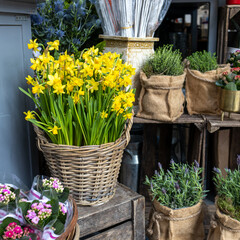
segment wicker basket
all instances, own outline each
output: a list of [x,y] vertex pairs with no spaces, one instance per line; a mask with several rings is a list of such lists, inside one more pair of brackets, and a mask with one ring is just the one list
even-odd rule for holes
[[71,200],[73,204],[73,216],[71,221],[67,227],[64,233],[56,239],[59,240],[79,240],[80,236],[80,231],[78,223],[77,225],[78,215],[78,211],[76,203],[73,198],[70,198],[70,202]]
[[123,152],[130,139],[130,130],[134,119],[130,119],[121,137],[114,142],[100,145],[80,146],[58,145],[49,142],[42,131],[34,125],[34,129],[37,135],[37,144],[39,149],[43,152],[52,176],[60,179],[64,185],[64,186],[69,188],[77,204],[82,205],[94,205],[101,204],[108,201],[114,196],[117,179],[119,173]]

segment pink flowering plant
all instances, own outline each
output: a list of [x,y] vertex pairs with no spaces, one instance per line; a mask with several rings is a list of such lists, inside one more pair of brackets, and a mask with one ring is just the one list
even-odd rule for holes
[[6,217],[8,218],[5,218],[0,226],[0,239],[3,240],[17,239],[20,240],[35,240],[37,237],[37,235],[35,234],[33,229],[27,226],[24,227],[20,225],[19,221],[18,220],[11,217]]
[[229,65],[234,68],[236,67],[240,67],[240,50],[236,50],[235,52],[230,54],[230,57],[227,62],[231,64]]
[[60,180],[59,179],[54,177],[50,177],[36,176],[35,181],[35,190],[36,190],[42,194],[44,196],[50,199],[52,198],[56,198],[60,201],[58,202],[64,202],[68,199],[69,193],[69,189],[64,187]]
[[36,228],[44,232],[44,228],[47,227],[51,228],[54,232],[55,234],[60,235],[63,231],[64,233],[64,228],[66,220],[67,213],[67,209],[64,204],[60,203],[59,203],[57,199],[51,199],[50,201],[46,202],[35,200],[31,202],[26,202],[24,201],[19,203],[19,206],[22,211],[22,214],[27,223]]
[[14,210],[16,207],[16,200],[18,199],[20,191],[19,189],[15,189],[5,184],[0,184],[0,209],[8,208],[6,209],[10,210]]
[[216,80],[216,85],[222,88],[227,90],[236,91],[240,90],[240,67],[234,67],[236,68],[231,68],[230,72],[227,71],[223,73],[219,80],[217,82]]

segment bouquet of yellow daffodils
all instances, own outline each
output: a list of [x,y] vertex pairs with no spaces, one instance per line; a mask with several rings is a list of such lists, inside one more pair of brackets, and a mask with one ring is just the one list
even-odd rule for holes
[[113,53],[100,53],[93,47],[83,52],[79,59],[75,59],[73,55],[68,55],[67,52],[63,53],[58,52],[59,41],[49,42],[46,48],[35,41],[30,40],[29,49],[36,51],[42,46],[44,52],[36,58],[31,59],[32,64],[31,68],[36,72],[34,78],[27,76],[27,81],[32,87],[27,90],[19,89],[33,100],[38,111],[31,111],[25,112],[26,119],[45,131],[53,143],[60,144],[81,146],[84,145],[98,145],[114,141],[120,137],[122,133],[127,119],[132,117],[132,107],[135,100],[133,88],[130,90],[131,78],[135,71],[132,66],[122,62],[120,55]]

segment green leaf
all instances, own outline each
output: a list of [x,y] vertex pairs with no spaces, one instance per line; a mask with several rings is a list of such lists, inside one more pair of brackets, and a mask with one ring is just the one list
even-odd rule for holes
[[64,188],[63,192],[59,195],[59,201],[63,203],[68,199],[69,195],[69,188]]
[[231,82],[225,85],[227,86],[224,87],[226,90],[237,91],[237,88],[235,83]]
[[54,233],[58,235],[61,235],[64,231],[64,225],[60,220],[56,220],[56,221],[53,226],[55,229]]

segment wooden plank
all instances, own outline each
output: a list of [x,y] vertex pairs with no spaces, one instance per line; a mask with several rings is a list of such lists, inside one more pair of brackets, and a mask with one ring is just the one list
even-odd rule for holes
[[195,159],[200,165],[201,163],[202,146],[203,140],[203,130],[200,131],[195,125],[191,125],[190,128],[190,135],[188,141],[189,139],[188,146],[188,155],[187,153],[188,159],[187,157],[188,163],[192,163]]
[[147,187],[144,183],[146,175],[150,177],[153,175],[156,168],[156,152],[157,132],[157,125],[155,124],[144,124],[143,145],[142,160],[141,164],[139,177],[140,181],[139,188],[139,193],[144,196],[146,197],[148,196],[148,192]]
[[216,131],[220,128],[225,127],[223,128],[236,127],[240,127],[240,121],[233,119],[230,118],[225,116],[224,119],[224,121],[221,121],[220,116],[206,116],[207,122],[207,128],[210,133],[212,133]]
[[240,154],[240,140],[239,142],[240,136],[240,128],[233,128],[235,129],[231,129],[230,140],[230,145],[229,162],[229,168],[232,169],[237,169],[237,163],[236,158],[237,160],[237,155]]
[[153,164],[155,168],[154,171],[158,168],[157,163],[158,162],[160,162],[161,163],[163,168],[166,170],[169,166],[171,155],[171,151],[172,133],[172,125],[166,124],[162,125],[161,124],[159,128],[160,132],[160,137],[158,147],[158,160],[152,163]]
[[220,169],[225,177],[226,173],[224,170],[224,169],[230,167],[228,166],[229,158],[230,140],[230,130],[228,129],[224,129],[222,130],[217,131],[219,132],[214,133],[213,140],[214,141],[213,146],[214,146],[213,153],[213,158],[214,166],[220,168]]
[[141,196],[122,185],[118,184],[115,196],[108,202],[102,205],[96,206],[90,207],[92,206],[82,206],[78,207],[79,216],[78,219],[78,223],[80,227],[81,231],[81,236],[85,236],[97,231],[104,229],[130,219],[132,218],[132,200]]
[[140,123],[163,124],[167,124],[165,123],[171,124],[176,123],[176,124],[193,123],[204,123],[204,120],[202,116],[200,115],[193,115],[183,114],[182,116],[175,121],[173,122],[164,122],[156,120],[140,118],[138,117],[134,117],[134,123]]
[[[132,240],[133,238],[132,222],[130,221],[128,221],[122,224],[105,231],[94,236],[87,238],[82,238],[81,236],[80,240],[119,240]],[[142,240],[144,239],[143,237]]]
[[136,198],[138,199],[132,201],[133,217],[132,216],[133,222],[133,239],[136,240],[141,240],[145,239],[145,198],[143,197],[139,198]]

